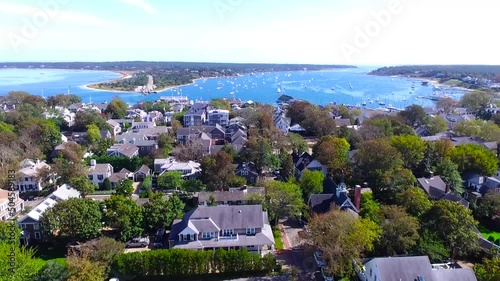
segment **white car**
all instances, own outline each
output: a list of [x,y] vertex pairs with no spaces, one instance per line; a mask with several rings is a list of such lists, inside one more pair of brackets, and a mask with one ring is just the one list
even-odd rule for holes
[[326,266],[326,264],[322,257],[322,252],[320,251],[315,251],[314,254],[314,258],[318,266],[319,267],[323,268],[322,267]]

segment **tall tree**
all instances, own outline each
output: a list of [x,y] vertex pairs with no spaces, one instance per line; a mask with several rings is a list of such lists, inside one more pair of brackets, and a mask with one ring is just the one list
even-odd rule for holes
[[473,267],[475,274],[479,281],[495,281],[500,280],[500,258],[499,256],[495,256],[491,258],[487,258],[483,259],[482,263],[478,264],[477,264]]
[[346,140],[342,138],[338,138],[331,136],[326,136],[321,139],[313,148],[313,155],[317,160],[328,168],[330,175],[338,179],[341,179],[343,175],[349,174],[350,169],[350,165],[349,158],[347,153],[350,148],[349,144]]
[[428,118],[428,122],[426,126],[430,133],[434,135],[438,133],[447,131],[448,127],[448,124],[446,120],[440,116],[438,115],[436,115],[436,116]]
[[450,139],[441,139],[440,140],[431,142],[426,142],[426,146],[427,146],[423,162],[427,170],[431,170],[431,167],[435,166],[449,156],[450,153],[454,146]]
[[163,156],[168,157],[171,152],[172,152],[173,148],[173,143],[176,141],[168,134],[165,133],[163,134],[158,135],[157,139],[158,147],[162,152]]
[[121,195],[125,197],[129,197],[132,196],[133,192],[134,192],[133,181],[129,179],[123,179],[125,180],[120,180],[117,184],[115,192],[116,195]]
[[307,143],[305,139],[300,135],[295,133],[289,133],[287,136],[293,153],[300,155],[300,154],[304,152],[308,152],[309,148]]
[[141,208],[135,201],[130,198],[117,195],[113,195],[109,198],[104,200],[104,220],[106,225],[117,230],[118,234],[118,239],[121,241],[126,241],[134,237],[140,236],[143,232],[142,225],[143,218]]
[[440,200],[435,203],[423,217],[423,226],[430,231],[435,232],[453,254],[453,256],[469,253],[477,248],[477,235],[472,229],[477,226],[477,221],[474,220],[471,210],[466,208],[459,203],[446,200]]
[[378,251],[383,255],[391,256],[411,253],[416,246],[419,239],[419,223],[417,218],[408,215],[403,207],[388,205],[382,206],[381,211],[382,218],[381,223],[382,233],[378,241]]
[[442,162],[438,164],[433,171],[442,178],[444,182],[450,185],[456,194],[462,194],[464,190],[463,189],[463,184],[461,175],[458,169],[458,165],[457,165],[450,160],[446,158]]
[[424,214],[432,207],[432,203],[429,199],[426,193],[421,189],[417,187],[413,187],[402,191],[396,195],[396,204],[405,208],[408,213],[415,217],[420,218]]
[[87,176],[78,176],[80,177],[72,178],[70,181],[70,185],[74,188],[79,191],[82,197],[84,198],[89,194],[93,192],[97,189],[95,184],[90,181]]
[[314,215],[309,222],[309,227],[311,231],[311,239],[314,245],[323,252],[323,258],[326,262],[328,271],[340,276],[350,276],[354,275],[353,261],[362,257],[365,252],[373,250],[373,245],[378,236],[380,231],[378,226],[372,221],[365,219],[361,219],[341,210],[335,208],[325,214],[319,215]]
[[53,121],[45,119],[37,118],[32,118],[27,120],[19,125],[19,133],[21,137],[25,136],[26,138],[30,138],[35,141],[35,143],[25,144],[25,149],[27,145],[39,145],[43,153],[47,155],[52,151],[54,147],[62,142],[61,133],[59,129]]
[[[19,281],[32,280],[35,276],[37,272],[41,269],[42,265],[41,263],[37,261],[34,257],[35,250],[31,248],[21,247],[12,247],[12,245],[4,242],[5,241],[0,241],[0,279],[8,281]],[[15,256],[15,263],[11,265],[11,256]],[[13,266],[13,271],[10,270]]]
[[404,135],[406,136],[393,136],[391,139],[391,144],[401,153],[404,164],[405,167],[413,171],[421,162],[423,160],[426,148],[425,142],[418,136]]
[[406,124],[413,127],[413,126],[417,127],[421,125],[425,124],[427,115],[425,111],[422,106],[418,105],[411,105],[406,107],[403,111],[399,112],[399,116],[401,116]]
[[163,187],[167,189],[173,189],[177,190],[182,187],[184,180],[182,176],[182,172],[165,172],[159,176],[157,180],[158,184]]
[[223,151],[219,151],[216,155],[212,156],[208,156],[203,159],[201,163],[202,177],[202,181],[206,184],[207,190],[212,191],[218,190],[220,191],[227,190],[236,177],[231,155]]
[[489,176],[493,175],[498,167],[498,160],[495,154],[487,149],[479,145],[475,144],[466,144],[454,147],[450,152],[450,158],[454,163],[458,165],[458,168],[461,173],[469,172],[473,172],[478,173],[482,175]]
[[362,143],[359,148],[355,158],[358,166],[363,172],[367,180],[371,183],[375,183],[380,182],[382,176],[387,172],[402,167],[403,162],[399,151],[391,145],[389,141],[381,139],[376,140],[370,140]]
[[486,121],[478,119],[477,120],[465,121],[456,123],[454,127],[453,131],[460,135],[465,136],[469,136],[478,137],[483,139],[487,141],[500,141],[500,127],[492,121]]
[[450,251],[443,243],[436,233],[429,231],[424,229],[423,233],[420,236],[416,253],[420,255],[424,255],[428,256],[431,262],[439,262],[450,257]]
[[295,168],[292,157],[286,150],[282,149],[279,156],[280,160],[280,175],[283,181],[287,181],[293,178],[294,178]]
[[300,185],[305,200],[307,201],[310,195],[313,194],[318,194],[322,193],[323,189],[324,174],[320,171],[310,171],[306,169],[303,173],[300,181]]
[[128,107],[126,103],[121,100],[117,98],[114,98],[108,105],[105,111],[105,113],[109,115],[111,118],[116,119],[122,119],[126,116]]
[[43,227],[44,236],[53,239],[66,242],[71,241],[79,241],[92,239],[97,237],[100,233],[102,226],[101,221],[102,215],[100,209],[99,203],[93,200],[80,198],[72,198],[58,203],[44,212],[41,218],[41,223]]
[[491,104],[493,99],[495,95],[489,92],[481,91],[473,91],[462,96],[461,100],[460,101],[462,105],[462,106],[474,111],[479,111],[487,107]]
[[86,141],[87,141],[88,145],[92,146],[96,144],[101,138],[100,130],[99,129],[96,125],[92,124],[88,125],[87,126],[87,133],[85,137]]
[[271,143],[268,139],[256,137],[251,137],[246,144],[246,148],[242,152],[242,158],[248,162],[253,162],[257,171],[259,175],[266,169],[277,165],[277,157],[274,155]]
[[360,204],[360,212],[359,214],[364,218],[370,219],[371,221],[379,223],[381,219],[380,212],[381,205],[373,198],[373,193],[371,192],[361,193]]
[[452,113],[454,109],[458,106],[458,101],[455,100],[451,98],[443,98],[436,102],[436,108],[447,114]]
[[490,191],[485,194],[485,195],[480,201],[476,210],[476,215],[480,217],[481,218],[485,218],[490,220],[494,220],[500,217],[500,193],[494,191]]
[[91,261],[87,258],[83,258],[74,256],[67,257],[67,265],[69,276],[67,281],[98,281],[105,280],[106,276],[105,272],[107,267],[101,263]]
[[276,224],[280,218],[287,217],[299,217],[302,213],[305,207],[300,188],[297,184],[290,182],[269,181],[265,183],[265,207],[268,211],[270,216]]
[[154,193],[149,202],[143,206],[144,227],[147,231],[151,231],[161,227],[169,227],[174,219],[180,218],[183,214],[184,204],[177,196],[171,196],[167,201],[164,197],[163,193]]

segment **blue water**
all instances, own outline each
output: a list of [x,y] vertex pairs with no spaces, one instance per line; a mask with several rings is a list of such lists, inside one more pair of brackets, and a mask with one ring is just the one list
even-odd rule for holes
[[[250,74],[238,77],[205,79],[196,80],[194,84],[167,90],[146,96],[139,93],[134,93],[92,90],[84,87],[85,85],[119,78],[121,74],[105,71],[65,70],[33,69],[0,69],[0,95],[5,95],[10,91],[19,90],[28,92],[32,94],[47,96],[68,92],[81,96],[84,102],[98,102],[111,101],[116,95],[129,104],[145,100],[155,101],[161,96],[183,95],[188,97],[192,100],[209,100],[213,98],[232,97],[243,100],[251,100],[264,103],[274,103],[280,95],[284,93],[298,99],[306,100],[316,104],[325,105],[334,102],[338,104],[360,105],[365,101],[368,108],[380,108],[379,101],[385,102],[386,106],[391,105],[400,109],[411,104],[419,104],[423,106],[431,106],[434,102],[419,97],[432,95],[434,91],[432,85],[424,86],[420,83],[408,78],[371,76],[366,73],[375,68],[358,68],[356,69],[347,69],[309,72],[287,72]],[[465,93],[461,90],[450,88],[442,88],[441,91],[458,99]],[[282,93],[277,93],[279,87]]]

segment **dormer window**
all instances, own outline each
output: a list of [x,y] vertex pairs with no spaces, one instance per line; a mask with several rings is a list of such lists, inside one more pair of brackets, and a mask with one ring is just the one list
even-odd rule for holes
[[234,229],[224,229],[223,232],[223,236],[230,236],[234,235]]
[[254,228],[247,228],[246,230],[246,234],[249,235],[255,235],[256,231],[256,229]]

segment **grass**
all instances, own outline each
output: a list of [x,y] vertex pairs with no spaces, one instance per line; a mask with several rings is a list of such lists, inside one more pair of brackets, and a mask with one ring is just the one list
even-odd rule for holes
[[97,190],[95,191],[88,195],[110,195],[115,193],[115,190]]
[[481,233],[485,239],[487,239],[491,236],[493,237],[495,241],[498,239],[500,239],[500,232],[492,231],[487,228],[483,225],[480,224],[478,227],[478,229]]
[[283,250],[284,248],[280,230],[278,228],[274,228],[273,230],[273,234],[275,241],[275,249],[278,250]]

